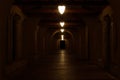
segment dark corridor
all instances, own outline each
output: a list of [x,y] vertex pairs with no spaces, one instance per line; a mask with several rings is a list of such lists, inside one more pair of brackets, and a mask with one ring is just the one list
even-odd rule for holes
[[0,17],[0,80],[116,80],[120,80],[120,9],[120,0],[0,0],[0,12],[1,10]]

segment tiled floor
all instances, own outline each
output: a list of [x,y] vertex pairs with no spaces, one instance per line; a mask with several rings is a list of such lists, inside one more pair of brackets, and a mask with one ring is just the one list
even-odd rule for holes
[[57,54],[53,54],[45,56],[40,59],[39,60],[35,65],[26,72],[23,75],[23,76],[18,77],[13,80],[114,80],[116,79],[112,79],[112,77],[102,70],[97,67],[96,65],[90,64],[86,62],[81,62],[77,56],[69,54],[64,51],[61,51],[61,52]]

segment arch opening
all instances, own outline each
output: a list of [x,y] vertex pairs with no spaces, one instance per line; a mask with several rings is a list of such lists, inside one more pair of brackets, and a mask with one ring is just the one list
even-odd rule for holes
[[61,50],[65,50],[66,49],[66,45],[65,40],[60,40],[60,45],[59,43],[60,49]]

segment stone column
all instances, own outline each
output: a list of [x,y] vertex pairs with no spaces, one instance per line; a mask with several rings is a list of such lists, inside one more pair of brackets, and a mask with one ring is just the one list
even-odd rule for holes
[[7,50],[7,17],[9,14],[10,9],[12,2],[12,0],[0,0],[0,80],[5,80],[4,74],[5,70],[5,61]]

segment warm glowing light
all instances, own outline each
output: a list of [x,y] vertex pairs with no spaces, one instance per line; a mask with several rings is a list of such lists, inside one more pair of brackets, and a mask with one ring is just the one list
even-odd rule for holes
[[60,29],[60,30],[63,34],[64,30],[64,29]]
[[65,22],[64,24],[64,22],[60,22],[60,26],[63,27],[64,27]]
[[61,50],[60,59],[60,61],[64,66],[65,62],[65,51],[63,50]]
[[64,35],[61,35],[61,40],[64,40]]
[[58,5],[58,10],[60,14],[63,14],[65,11],[66,7],[64,5],[60,5],[59,7]]

